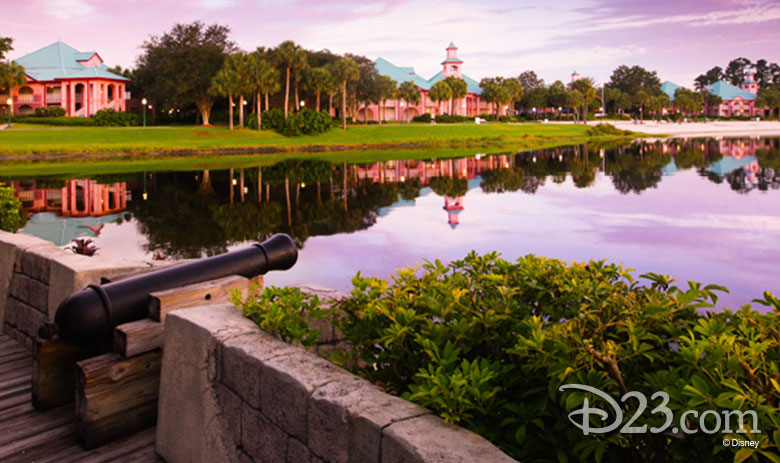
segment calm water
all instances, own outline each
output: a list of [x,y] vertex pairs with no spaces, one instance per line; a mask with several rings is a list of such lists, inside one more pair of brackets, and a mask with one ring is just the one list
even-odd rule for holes
[[543,151],[439,160],[402,161],[334,166],[322,161],[289,161],[275,166],[223,170],[100,175],[90,179],[61,177],[10,179],[30,215],[23,232],[39,236],[63,246],[76,237],[92,238],[101,254],[136,260],[189,258],[223,252],[281,231],[291,234],[301,245],[300,261],[292,271],[268,275],[268,284],[314,283],[346,290],[351,277],[359,270],[365,275],[387,277],[395,270],[428,259],[456,260],[473,249],[482,252],[497,250],[507,258],[533,253],[569,260],[608,259],[643,272],[669,273],[682,281],[693,279],[728,286],[732,292],[721,300],[732,308],[760,296],[765,289],[779,294],[780,225],[780,139],[722,139],[639,144],[609,149],[583,145]]

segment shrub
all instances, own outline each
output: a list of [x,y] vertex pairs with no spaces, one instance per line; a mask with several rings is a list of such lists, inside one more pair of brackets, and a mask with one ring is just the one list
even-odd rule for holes
[[602,123],[598,124],[587,129],[587,134],[590,136],[604,136],[608,135],[612,136],[617,135],[630,135],[632,132],[625,130],[621,130],[610,124]]
[[432,121],[432,117],[430,113],[424,113],[424,114],[417,116],[416,116],[412,118],[412,122],[418,122],[429,123]]
[[141,119],[138,114],[116,111],[112,109],[104,109],[97,112],[90,117],[96,126],[112,126],[117,127],[138,126],[142,124]]
[[65,116],[66,113],[63,107],[57,106],[51,106],[47,107],[39,107],[35,108],[34,116],[38,117],[60,117]]
[[[738,461],[755,454],[778,462],[780,434],[780,301],[768,292],[758,303],[774,308],[772,312],[760,313],[746,306],[737,312],[702,312],[717,303],[717,292],[725,288],[691,282],[679,288],[669,276],[651,274],[641,275],[648,283],[642,286],[628,270],[606,262],[570,263],[530,255],[509,263],[493,253],[482,256],[473,253],[447,266],[438,261],[427,263],[420,269],[399,270],[391,282],[356,275],[351,295],[330,307],[333,324],[353,345],[331,358],[388,390],[434,410],[448,421],[480,433],[515,458],[524,461]],[[581,408],[585,396],[580,390],[559,391],[561,385],[575,383],[598,388],[615,398],[636,390],[650,397],[657,391],[667,392],[676,427],[684,410],[756,410],[760,434],[748,435],[655,433],[633,434],[610,433],[584,435],[569,420],[569,412]],[[661,426],[666,416],[652,408],[661,402],[654,398],[631,425]],[[759,449],[723,447],[723,438],[760,440]],[[295,302],[301,297],[290,291],[289,309],[304,320],[313,306]],[[637,402],[629,399],[622,404],[624,425],[635,416]],[[594,427],[607,425],[592,417]]]
[[67,116],[57,117],[41,117],[29,115],[18,115],[13,117],[13,121],[19,123],[37,124],[59,126],[95,126],[94,122],[91,118],[71,117]]
[[17,198],[14,189],[5,185],[4,183],[0,183],[0,230],[6,231],[14,233],[23,225],[23,220],[21,208],[22,204]]
[[277,109],[271,109],[262,113],[262,129],[268,129],[279,130],[283,127],[284,121],[284,116],[283,112]]
[[463,116],[457,115],[449,115],[443,114],[445,115],[440,115],[436,117],[437,123],[460,123],[465,122],[468,120],[473,120],[473,118],[468,118]]

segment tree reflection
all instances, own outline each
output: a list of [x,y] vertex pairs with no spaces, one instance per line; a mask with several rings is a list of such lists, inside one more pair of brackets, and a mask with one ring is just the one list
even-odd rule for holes
[[[780,188],[780,147],[775,143],[694,140],[633,144],[612,149],[589,145],[565,147],[534,152],[452,159],[392,161],[369,164],[331,164],[323,160],[290,159],[271,166],[209,171],[160,173],[148,176],[148,200],[131,202],[131,211],[149,241],[148,250],[177,258],[189,258],[221,253],[233,244],[264,239],[276,232],[289,233],[301,247],[310,237],[355,232],[375,225],[382,208],[392,207],[400,201],[414,201],[428,185],[437,196],[460,199],[468,194],[469,179],[480,179],[482,192],[490,194],[521,192],[533,195],[550,180],[558,185],[570,179],[575,188],[588,188],[594,185],[599,172],[610,179],[616,190],[623,194],[642,192],[658,186],[664,174],[684,169],[693,169],[709,181],[727,184],[737,192]],[[730,158],[729,163],[712,167],[725,156]]]

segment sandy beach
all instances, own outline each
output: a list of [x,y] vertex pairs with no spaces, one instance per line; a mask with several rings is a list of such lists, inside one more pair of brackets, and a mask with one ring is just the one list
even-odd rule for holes
[[[726,121],[675,123],[660,123],[656,121],[645,121],[641,123],[634,123],[630,121],[605,121],[621,129],[656,135],[667,135],[673,137],[689,138],[694,137],[730,137],[745,136],[749,137],[762,136],[780,136],[780,121]],[[592,125],[598,124],[600,120],[588,121]]]

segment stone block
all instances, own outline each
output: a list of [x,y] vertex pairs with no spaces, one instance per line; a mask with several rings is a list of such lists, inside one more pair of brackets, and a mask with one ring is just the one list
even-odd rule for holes
[[45,284],[21,273],[15,273],[12,278],[9,295],[14,297],[30,305],[43,312],[47,312],[48,286]]
[[468,463],[479,461],[495,463],[518,463],[485,439],[469,431],[457,426],[447,424],[438,417],[431,415],[424,415],[391,424],[383,431],[381,463],[429,463],[433,462]]
[[312,457],[311,453],[305,445],[294,438],[289,438],[287,445],[287,452],[286,463],[309,463]]
[[316,388],[334,381],[351,379],[353,376],[329,362],[299,349],[291,354],[272,358],[262,363],[260,376],[261,386],[261,409],[264,415],[272,422],[304,443],[308,442],[307,432],[308,424],[307,414],[309,397]]
[[229,304],[175,310],[166,317],[166,334],[161,375],[156,436],[156,451],[168,462],[195,462],[236,461],[238,457],[227,417],[221,410],[217,390],[217,345],[233,337],[259,330],[252,322],[243,317],[240,311]]
[[233,393],[230,389],[223,385],[217,386],[218,402],[221,413],[224,418],[234,442],[237,448],[241,446],[241,432],[242,426],[241,422],[242,408],[243,403],[240,397]]
[[36,338],[38,330],[48,319],[48,316],[29,306],[20,306],[19,310],[15,317],[15,326],[20,331],[31,338]]
[[51,263],[51,260],[46,251],[43,249],[32,248],[24,252],[21,257],[21,271],[32,278],[47,284],[49,283],[49,275]]
[[242,446],[249,456],[256,462],[273,463],[286,463],[287,457],[287,447],[288,435],[283,431],[272,423],[258,411],[250,407],[246,404],[243,404],[242,411]]
[[15,326],[17,325],[17,318],[22,311],[27,307],[27,305],[14,297],[10,296],[7,300],[5,312],[5,323]]
[[258,409],[262,406],[260,400],[261,394],[260,385],[261,365],[263,361],[279,356],[293,353],[298,351],[298,349],[256,328],[251,335],[235,337],[226,341],[222,346],[220,352],[220,361],[219,380],[240,396],[245,401],[253,407]]
[[350,422],[348,412],[348,408],[351,404],[360,402],[360,390],[370,386],[367,381],[353,376],[349,379],[330,383],[316,390],[309,399],[308,416],[309,437],[308,446],[313,453],[330,463],[348,463],[350,451]]

